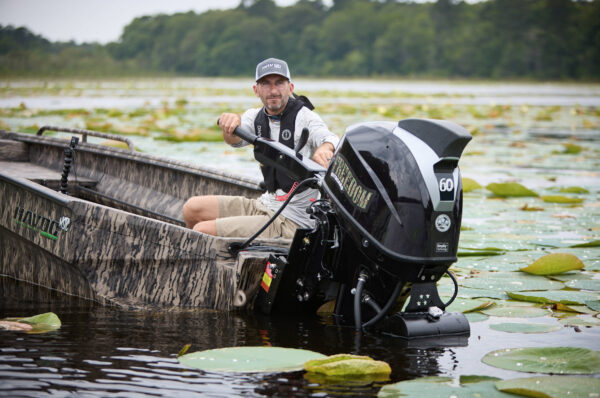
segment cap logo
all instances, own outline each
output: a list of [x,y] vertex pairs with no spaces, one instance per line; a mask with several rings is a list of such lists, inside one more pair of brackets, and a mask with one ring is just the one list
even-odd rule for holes
[[280,69],[283,67],[279,64],[275,64],[271,63],[272,64],[267,64],[262,67],[263,71],[265,69],[271,68]]

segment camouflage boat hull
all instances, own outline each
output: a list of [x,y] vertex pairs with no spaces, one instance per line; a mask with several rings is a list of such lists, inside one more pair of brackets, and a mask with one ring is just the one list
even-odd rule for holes
[[[182,207],[188,197],[200,194],[215,194],[257,196],[260,192],[257,182],[250,179],[140,153],[99,145],[84,143],[78,145],[69,179],[68,194],[57,192],[64,161],[64,150],[69,143],[62,139],[0,131],[0,198],[3,205],[0,220],[0,274],[102,303],[144,308],[151,307],[200,307],[228,310],[241,306],[250,306],[260,282],[268,253],[254,252],[232,257],[227,250],[228,244],[239,239],[213,237],[187,229],[180,218]],[[273,240],[262,243],[278,246],[288,246],[290,241]]]

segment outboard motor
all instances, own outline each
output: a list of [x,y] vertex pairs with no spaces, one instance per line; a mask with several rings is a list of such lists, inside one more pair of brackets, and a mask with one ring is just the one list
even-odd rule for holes
[[448,335],[468,335],[470,331],[468,322],[462,313],[449,313],[444,311],[456,294],[445,304],[439,297],[436,284],[444,274],[450,275],[457,289],[456,280],[447,269],[456,261],[462,213],[462,186],[458,163],[463,150],[472,137],[465,129],[451,122],[425,119],[408,119],[397,122],[374,122],[357,124],[347,129],[324,176],[320,176],[319,185],[324,196],[307,210],[316,221],[314,230],[298,229],[288,255],[272,255],[268,267],[270,287],[262,289],[256,305],[265,312],[312,308],[328,300],[335,299],[334,317],[342,323],[353,324],[359,330],[372,327],[392,335],[408,338]]

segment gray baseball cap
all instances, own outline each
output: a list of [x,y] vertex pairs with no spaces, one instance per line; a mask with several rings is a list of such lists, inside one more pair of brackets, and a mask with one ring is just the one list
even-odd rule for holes
[[260,80],[262,77],[273,74],[281,75],[289,80],[291,79],[289,70],[288,66],[286,62],[282,60],[274,58],[269,58],[257,64],[255,78],[256,76],[256,81]]

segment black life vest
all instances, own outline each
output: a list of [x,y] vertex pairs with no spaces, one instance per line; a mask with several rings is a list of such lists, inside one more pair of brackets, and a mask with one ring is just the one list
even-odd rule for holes
[[[294,100],[291,96],[284,110],[279,116],[280,122],[279,142],[287,146],[294,150],[294,138],[296,117],[301,108],[306,105],[302,100]],[[289,192],[295,181],[284,173],[270,166],[261,165],[261,172],[262,172],[266,188],[268,192],[274,192],[279,188],[286,192]],[[258,113],[254,121],[255,131],[257,135],[262,137],[271,138],[268,116],[264,108]]]

